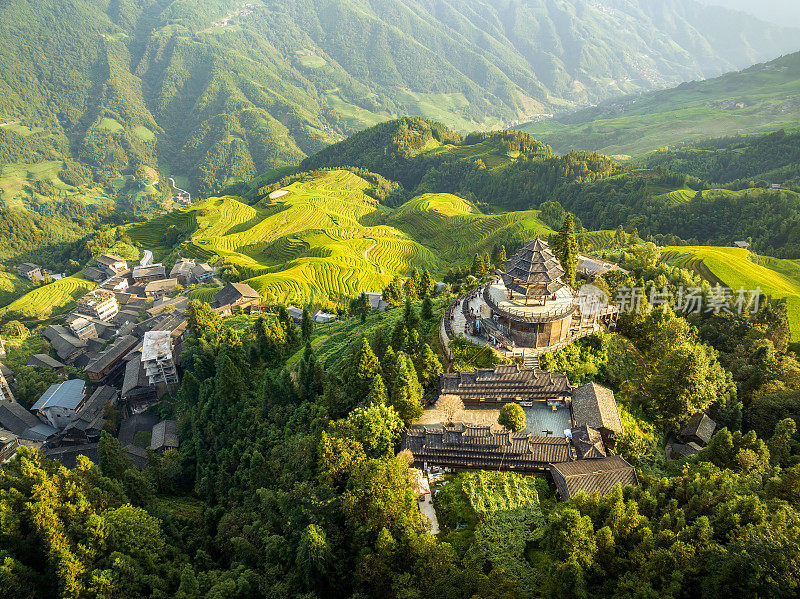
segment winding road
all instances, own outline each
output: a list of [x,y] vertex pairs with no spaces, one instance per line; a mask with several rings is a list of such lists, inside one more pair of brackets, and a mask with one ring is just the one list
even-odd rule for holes
[[179,192],[187,195],[189,199],[190,203],[191,201],[191,193],[186,190],[179,188],[176,186],[174,178],[170,177],[169,180],[173,188],[176,192]]
[[368,253],[378,245],[378,242],[375,240],[373,240],[373,244],[364,251],[364,259],[368,261]]

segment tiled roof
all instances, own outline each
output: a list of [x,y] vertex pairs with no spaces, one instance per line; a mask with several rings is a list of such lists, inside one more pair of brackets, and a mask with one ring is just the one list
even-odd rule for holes
[[38,411],[53,407],[60,407],[73,410],[78,406],[85,396],[85,382],[81,379],[73,379],[52,385],[31,408],[32,411]]
[[571,389],[566,374],[549,372],[544,370],[520,368],[515,365],[499,365],[492,369],[479,369],[472,372],[458,372],[451,374],[445,374],[440,377],[440,394],[451,394],[459,396],[464,403],[491,403],[517,401],[530,401],[569,397]]
[[112,401],[117,396],[117,392],[114,388],[106,386],[100,386],[86,402],[79,412],[70,422],[64,430],[77,429],[81,431],[86,431],[90,429],[101,429],[103,425],[104,411],[106,403]]
[[506,261],[503,279],[506,287],[520,293],[531,295],[549,295],[566,285],[560,279],[565,273],[559,261],[552,252],[547,243],[537,238],[524,245],[516,254]]
[[403,435],[402,448],[407,449],[414,455],[415,461],[450,467],[532,470],[546,470],[548,463],[572,460],[574,456],[568,440],[562,437],[546,437],[536,436],[525,433],[514,433],[504,429],[493,429],[489,426],[467,425],[437,429],[407,429]]
[[157,450],[167,448],[177,448],[179,445],[179,440],[177,432],[177,422],[174,420],[163,420],[155,425],[152,430],[150,449]]
[[584,491],[590,494],[597,492],[602,495],[610,491],[616,484],[627,485],[638,485],[635,468],[618,455],[605,458],[581,460],[565,463],[554,463],[550,465],[550,470],[560,495],[565,500],[573,496],[580,491]]
[[586,425],[579,427],[573,428],[571,432],[572,438],[572,443],[575,447],[579,459],[590,459],[603,458],[607,456],[606,450],[600,432]]
[[138,343],[138,338],[129,335],[118,338],[105,352],[85,368],[86,372],[97,373],[102,373],[116,361],[120,359],[126,354]]
[[25,430],[40,423],[40,420],[23,406],[15,401],[0,400],[0,426],[16,435],[22,435]]
[[242,299],[260,299],[260,294],[247,284],[237,283],[228,283],[225,287],[215,294],[214,299],[215,306],[220,307],[233,304]]
[[27,365],[46,367],[56,369],[64,368],[65,365],[57,360],[46,354],[34,354],[27,360]]
[[702,411],[692,415],[689,420],[680,432],[679,437],[686,439],[696,437],[706,443],[710,440],[716,428],[716,423]]
[[616,404],[613,391],[595,383],[588,383],[574,390],[572,397],[573,418],[575,426],[587,425],[598,430],[604,428],[621,434],[623,429],[619,413]]

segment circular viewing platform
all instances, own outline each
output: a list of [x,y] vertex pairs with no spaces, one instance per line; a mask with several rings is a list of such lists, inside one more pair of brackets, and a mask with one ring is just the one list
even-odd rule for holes
[[574,294],[570,288],[566,286],[558,290],[552,295],[545,298],[527,298],[521,294],[509,291],[501,281],[497,281],[483,288],[483,298],[493,314],[515,322],[532,324],[551,322],[564,319],[578,311],[578,306]]

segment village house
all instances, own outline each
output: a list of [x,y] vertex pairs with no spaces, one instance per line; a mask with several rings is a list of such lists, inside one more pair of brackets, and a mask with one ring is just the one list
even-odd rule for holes
[[177,431],[177,422],[174,420],[162,420],[153,427],[151,435],[151,441],[150,448],[154,451],[162,453],[168,449],[177,449],[179,446],[179,437]]
[[14,400],[0,400],[0,427],[9,431],[21,439],[36,441],[44,441],[50,438],[58,432],[56,428],[42,422],[33,414],[23,406]]
[[86,366],[84,371],[88,377],[90,382],[94,384],[103,383],[101,384],[115,385],[123,375],[124,359],[127,354],[138,344],[139,340],[135,337],[131,335],[126,335],[118,338],[101,354],[94,360]]
[[408,429],[403,436],[400,450],[407,450],[412,454],[414,464],[426,469],[433,466],[467,469],[513,470],[523,472],[546,472],[550,463],[569,461],[575,459],[569,440],[563,437],[538,436],[527,433],[515,433],[501,427],[460,424],[452,427],[430,428],[421,427]]
[[97,289],[83,296],[77,300],[77,309],[78,313],[107,322],[114,318],[119,309],[118,303],[114,294],[111,290]]
[[534,402],[542,402],[551,407],[556,406],[564,407],[571,396],[571,388],[565,373],[553,373],[538,369],[521,368],[515,365],[499,365],[491,369],[477,369],[471,372],[459,372],[441,375],[439,383],[440,395],[455,395],[467,406],[492,406],[501,407],[505,403],[514,402],[524,406],[532,406]]
[[170,272],[170,278],[176,278],[184,286],[201,283],[213,278],[215,271],[208,263],[196,263],[195,259],[179,258]]
[[613,391],[607,388],[592,382],[579,387],[573,391],[571,401],[574,427],[588,426],[600,432],[606,447],[613,447],[616,436],[622,434],[623,428]]
[[0,364],[0,401],[4,400],[8,401],[15,400],[11,389],[11,382],[9,378],[13,377],[13,372],[2,364]]
[[292,319],[296,323],[301,323],[303,315],[303,310],[294,306],[287,307],[287,311]]
[[383,298],[382,292],[365,292],[364,294],[368,301],[371,310],[376,311],[383,312],[388,308],[388,304]]
[[692,415],[676,436],[668,441],[666,448],[666,454],[669,459],[674,459],[696,455],[711,439],[716,428],[716,423],[703,412],[701,411]]
[[155,280],[146,284],[144,289],[146,297],[153,298],[161,298],[180,289],[180,284],[178,279],[172,278],[167,279]]
[[88,280],[96,283],[100,283],[104,281],[108,278],[103,270],[97,267],[91,266],[85,268],[82,273],[84,278]]
[[26,365],[48,369],[53,371],[62,376],[64,376],[65,370],[65,365],[54,358],[46,354],[34,354],[27,360]]
[[249,312],[250,308],[260,306],[261,302],[261,298],[258,292],[248,285],[241,283],[228,283],[225,287],[215,294],[212,306],[223,316],[241,312]]
[[149,331],[145,333],[142,346],[141,361],[151,386],[155,386],[161,395],[178,384],[179,380],[173,352],[173,341],[170,331]]
[[132,276],[136,284],[141,285],[145,285],[150,282],[166,278],[166,274],[165,267],[160,263],[144,266],[140,265],[133,268]]
[[638,485],[638,481],[634,467],[620,456],[612,456],[604,458],[580,460],[572,462],[557,462],[551,463],[549,469],[556,486],[558,493],[562,500],[567,500],[582,491],[591,495],[595,493],[603,495],[610,491],[617,485]]
[[69,323],[69,327],[75,336],[79,339],[85,341],[89,339],[97,338],[98,336],[97,330],[94,323],[86,318],[80,317],[73,320]]
[[8,431],[0,427],[0,464],[7,462],[15,456],[17,448],[21,445],[18,437],[9,431]]
[[116,403],[118,393],[113,387],[105,386],[100,386],[95,391],[76,412],[59,436],[58,442],[69,445],[95,443],[99,442],[104,423],[106,405]]
[[63,429],[83,404],[86,399],[86,383],[81,379],[72,379],[51,386],[30,409],[45,423],[57,429]]
[[42,334],[48,341],[60,360],[66,364],[73,364],[80,354],[85,353],[87,346],[87,341],[80,339],[72,333],[72,331],[62,325],[49,325]]
[[17,271],[19,276],[35,282],[40,282],[44,280],[43,270],[41,266],[33,263],[23,263],[18,266]]
[[336,319],[336,315],[325,312],[321,310],[317,310],[312,316],[312,321],[319,324],[324,324],[332,321]]
[[138,413],[150,405],[158,400],[158,398],[155,386],[151,386],[150,382],[141,359],[141,351],[133,351],[127,358],[124,377],[120,395],[122,401],[132,413]]
[[106,278],[110,278],[126,274],[130,272],[127,262],[123,259],[117,256],[108,254],[104,254],[97,257],[97,267],[106,274]]

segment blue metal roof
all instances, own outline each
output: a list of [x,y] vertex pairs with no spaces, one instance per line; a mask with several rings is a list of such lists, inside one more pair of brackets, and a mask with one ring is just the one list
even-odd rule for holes
[[81,379],[72,379],[59,384],[52,385],[32,407],[31,411],[41,411],[47,408],[54,407],[61,407],[74,410],[85,397],[85,382]]

